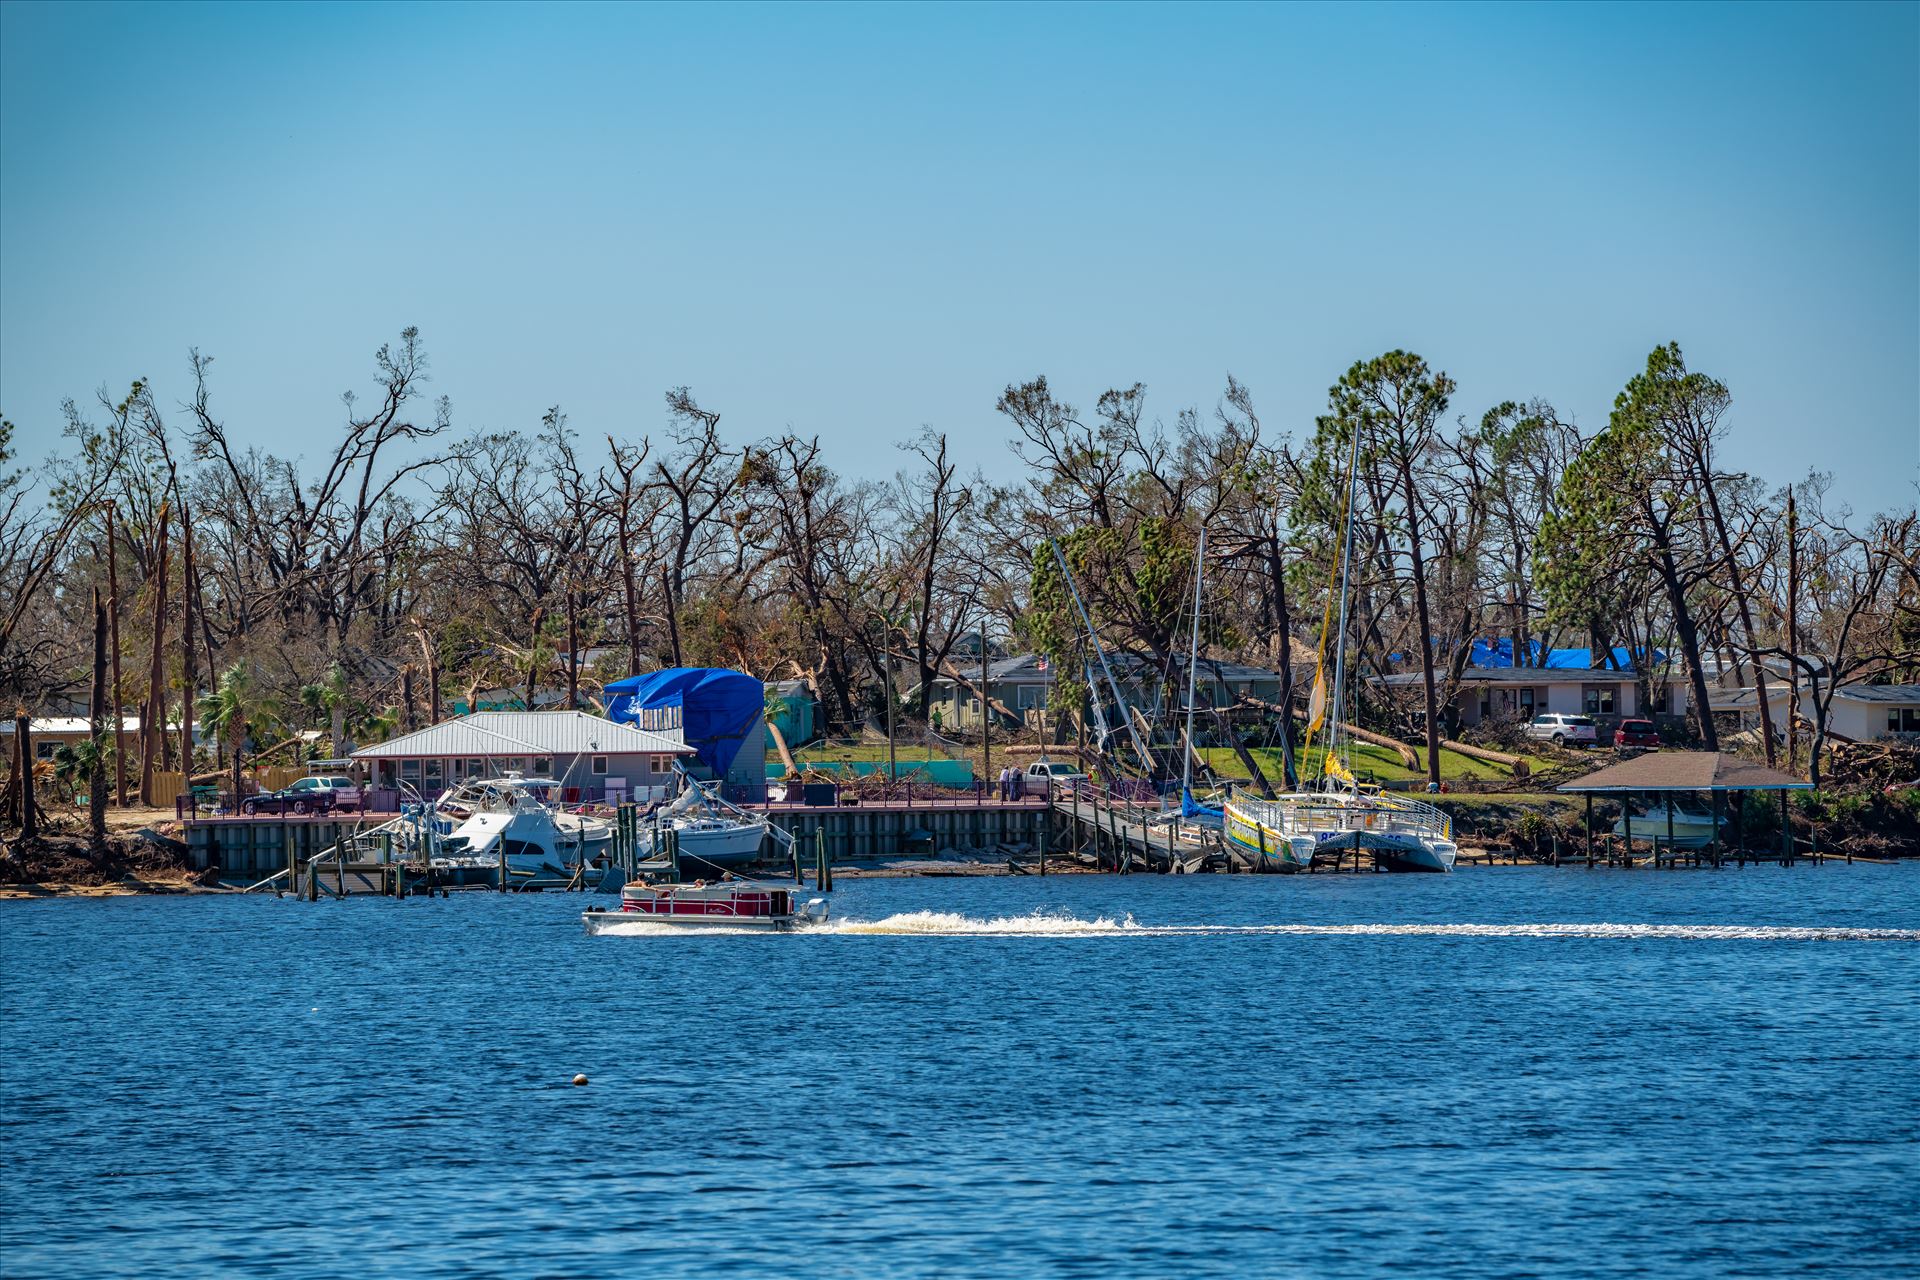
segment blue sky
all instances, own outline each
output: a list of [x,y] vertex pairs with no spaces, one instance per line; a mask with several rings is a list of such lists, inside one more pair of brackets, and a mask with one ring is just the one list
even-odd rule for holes
[[1727,460],[1781,482],[1816,467],[1836,473],[1836,496],[1864,510],[1912,501],[1920,461],[1920,16],[1916,5],[1091,7],[42,6],[0,6],[0,401],[29,458],[58,445],[59,399],[150,376],[166,403],[185,397],[188,347],[214,354],[216,404],[236,436],[283,453],[316,454],[340,419],[339,391],[365,386],[374,347],[415,323],[462,428],[531,428],[554,402],[588,435],[658,428],[665,388],[688,383],[737,439],[790,428],[823,436],[843,473],[883,477],[905,461],[890,446],[928,424],[951,433],[963,463],[1013,475],[996,393],[1038,372],[1085,409],[1105,387],[1145,381],[1156,414],[1214,407],[1229,370],[1251,386],[1269,429],[1304,433],[1347,364],[1396,346],[1417,350],[1459,380],[1455,409],[1473,418],[1497,400],[1543,396],[1591,428],[1654,344],[1672,339],[1735,393]]

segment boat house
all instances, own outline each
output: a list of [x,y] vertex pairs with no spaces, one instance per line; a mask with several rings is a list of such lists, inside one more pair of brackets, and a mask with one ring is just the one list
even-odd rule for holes
[[508,770],[559,781],[565,801],[657,800],[675,789],[674,760],[695,754],[674,731],[648,731],[583,711],[475,711],[352,753],[353,760],[369,769],[374,788],[394,788],[403,782],[430,797],[467,778],[496,776]]

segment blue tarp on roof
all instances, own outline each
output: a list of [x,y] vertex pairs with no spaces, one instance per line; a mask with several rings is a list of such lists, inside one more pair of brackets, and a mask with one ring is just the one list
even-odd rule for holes
[[[1544,669],[1589,669],[1603,664],[1595,662],[1591,648],[1564,648],[1547,651],[1542,662],[1540,643],[1530,640],[1528,647],[1528,664]],[[1510,668],[1515,666],[1513,640],[1509,637],[1490,642],[1484,638],[1475,640],[1469,660],[1470,666],[1484,668]],[[1626,646],[1613,648],[1613,666],[1623,669],[1634,667],[1634,651]],[[1667,655],[1656,648],[1653,653],[1655,666],[1665,663]]]
[[678,707],[685,743],[696,750],[698,760],[717,777],[724,777],[749,734],[762,732],[766,696],[763,684],[752,676],[731,669],[677,668],[626,678],[606,685],[608,719],[636,724],[643,728],[657,727],[662,719],[645,714]]

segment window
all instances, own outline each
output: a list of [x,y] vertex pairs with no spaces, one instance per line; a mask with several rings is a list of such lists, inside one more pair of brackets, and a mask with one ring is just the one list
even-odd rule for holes
[[591,760],[591,773],[596,776],[605,776],[608,771],[608,758],[604,755],[594,755]]
[[1479,700],[1479,714],[1482,719],[1490,718],[1491,714],[1491,696],[1489,691],[1482,688]]
[[537,775],[547,776],[552,774],[552,760],[549,756],[533,759],[532,772]]
[[400,776],[403,781],[417,784],[420,778],[421,762],[417,759],[405,759],[400,762]]
[[1920,708],[1904,708],[1902,712],[1903,723],[1902,728],[1903,732],[1912,733],[1920,733]]
[[468,759],[468,777],[484,777],[486,772],[484,760],[479,759]]
[[1583,708],[1588,715],[1613,714],[1615,707],[1616,687],[1607,685],[1585,685],[1583,689]]
[[35,751],[36,759],[42,761],[49,761],[54,758],[60,745],[59,743],[50,741],[43,741],[36,744]]
[[673,756],[665,755],[655,755],[649,757],[648,766],[650,773],[657,775],[664,775],[671,772]]
[[443,762],[438,758],[425,761],[425,784],[432,789],[442,786],[444,782],[443,771]]

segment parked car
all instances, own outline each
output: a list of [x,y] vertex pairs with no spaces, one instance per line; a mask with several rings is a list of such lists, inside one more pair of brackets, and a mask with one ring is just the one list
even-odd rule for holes
[[358,808],[362,801],[362,791],[351,778],[339,776],[311,776],[298,780],[286,788],[245,799],[241,804],[242,813],[253,814],[261,812],[306,814]]
[[1021,774],[1021,795],[1051,796],[1054,790],[1061,787],[1068,787],[1085,780],[1086,775],[1075,764],[1059,761],[1036,761],[1027,765]]
[[1543,713],[1534,717],[1527,727],[1526,734],[1530,739],[1553,742],[1557,746],[1578,745],[1592,746],[1597,743],[1596,721],[1590,716],[1561,713]]
[[1621,722],[1615,732],[1613,746],[1618,750],[1635,750],[1656,749],[1663,745],[1653,721],[1642,719],[1626,719]]

